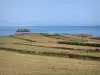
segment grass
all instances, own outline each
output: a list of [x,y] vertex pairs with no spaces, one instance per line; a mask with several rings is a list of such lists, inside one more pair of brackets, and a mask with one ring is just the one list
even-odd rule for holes
[[0,75],[100,75],[100,62],[96,61],[81,60],[64,58],[53,57],[45,56],[32,55],[24,54],[17,53],[13,52],[5,51],[0,51]]
[[15,49],[26,50],[30,51],[43,52],[51,52],[58,53],[63,52],[69,54],[67,53],[71,53],[72,55],[72,53],[82,55],[90,55],[91,56],[100,57],[100,53],[96,52],[88,52],[85,50],[73,50],[63,49],[59,49],[46,47],[42,47],[27,45],[13,44],[11,43],[17,43],[15,42],[19,43],[28,42],[24,40],[23,40],[10,37],[5,37],[7,36],[3,37],[0,37],[0,47],[10,48]]
[[6,36],[0,36],[0,44],[7,44],[16,43],[20,43],[27,42],[29,41],[19,39]]
[[39,42],[49,42],[47,41],[53,42],[57,42],[58,40],[53,38],[47,37],[44,36],[39,33],[28,33],[30,34],[25,34],[17,35],[13,35],[13,37],[16,37],[26,39],[33,40]]
[[91,56],[100,57],[100,53],[99,52],[96,52],[92,53],[83,53],[83,55],[87,55]]
[[[86,37],[82,37],[84,36],[82,33],[81,35],[67,34],[51,34],[45,33],[41,33],[41,35],[52,38],[59,40],[57,39],[62,40],[69,42],[73,42],[86,43],[96,43],[100,44],[100,40],[88,38],[86,38],[90,35],[85,34],[87,35],[85,35]],[[82,36],[82,35],[83,35],[83,36]]]
[[[9,44],[2,44],[4,45],[0,45],[0,47],[10,48],[15,49],[26,50],[40,52],[60,52],[73,53],[82,53],[82,51],[74,50],[69,50],[65,49],[67,50],[62,49],[58,49],[45,47],[33,46],[29,45],[25,45],[11,44],[7,45]],[[84,52],[84,51],[83,50],[83,52]]]
[[[15,52],[6,51],[0,50],[0,75],[100,75],[100,63],[99,61],[87,60],[82,60],[67,58],[54,57],[46,56],[31,55],[27,54],[23,54]],[[43,36],[40,34],[26,34],[24,35],[16,35],[13,37],[19,37],[17,38],[16,38],[5,36],[0,37],[0,47],[16,49],[30,51],[40,52],[55,53],[62,53],[60,52],[67,54],[72,54],[85,55],[97,57],[100,57],[100,53],[98,52],[88,52],[85,50],[76,50],[60,49],[45,47],[43,47],[27,45],[19,44],[20,43],[32,42],[31,40],[38,42],[48,42],[48,41],[52,42],[56,42],[60,40],[61,42],[61,39],[59,39],[48,37]],[[19,38],[23,38],[21,39],[17,39]],[[15,44],[16,43],[18,44]]]
[[75,36],[72,36],[68,34],[64,35],[65,34],[46,34],[42,33],[41,35],[45,35],[44,36],[53,38],[62,40],[69,41],[75,41],[80,42],[84,42],[84,40],[81,40],[83,39]]
[[[88,37],[82,37],[82,35],[69,34],[61,34],[61,35],[66,37],[70,39],[68,40],[71,40],[73,42],[78,42],[91,43],[96,43],[100,44],[100,40],[96,39],[86,38]],[[67,40],[66,39],[66,41],[67,41]]]
[[73,42],[61,41],[56,42],[59,44],[67,44],[74,45],[85,46],[98,47],[100,47],[100,44],[94,43],[85,43]]
[[96,52],[88,52],[84,50],[71,50],[65,49],[67,50],[63,49],[59,49],[46,47],[33,46],[29,45],[25,45],[11,44],[7,45],[9,44],[2,44],[4,45],[0,45],[0,47],[8,48],[22,50],[30,51],[41,52],[46,52],[53,53],[51,52],[55,53],[59,53],[72,54],[85,55],[93,56],[96,57],[100,57],[100,53]]
[[21,38],[26,39],[27,39],[39,42],[51,42],[64,41],[64,40],[68,42],[74,42],[87,43],[96,43],[100,44],[100,40],[88,38],[82,37],[81,35],[67,34],[54,34],[40,33],[26,33],[28,34],[25,33],[23,34],[17,35],[13,35],[13,37]]

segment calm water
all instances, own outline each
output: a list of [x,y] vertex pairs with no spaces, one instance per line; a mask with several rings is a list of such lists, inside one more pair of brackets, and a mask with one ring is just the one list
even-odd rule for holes
[[0,26],[0,35],[10,35],[15,33],[18,28],[25,28],[29,29],[33,32],[40,32],[43,33],[41,32],[52,33],[68,33],[75,34],[84,33],[88,33],[96,36],[100,36],[100,26]]

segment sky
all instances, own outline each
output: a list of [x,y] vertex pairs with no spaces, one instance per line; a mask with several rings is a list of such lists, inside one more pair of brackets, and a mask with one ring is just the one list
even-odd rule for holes
[[7,26],[11,25],[15,26],[13,25],[34,25],[32,26],[37,25],[66,25],[66,26],[69,25],[75,25],[73,26],[81,25],[79,26],[86,25],[100,25],[100,0],[0,0],[0,26],[2,26],[7,25]]

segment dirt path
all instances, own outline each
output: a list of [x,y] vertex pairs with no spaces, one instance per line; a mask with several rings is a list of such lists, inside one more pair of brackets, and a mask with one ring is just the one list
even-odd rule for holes
[[63,48],[68,48],[72,49],[70,48],[75,49],[93,49],[91,50],[95,49],[94,50],[98,48],[99,50],[100,48],[100,47],[96,47],[84,46],[72,45],[60,44],[53,43],[47,42],[34,42],[30,43],[23,43],[26,44],[37,46],[50,47],[56,47],[60,48],[58,47]]

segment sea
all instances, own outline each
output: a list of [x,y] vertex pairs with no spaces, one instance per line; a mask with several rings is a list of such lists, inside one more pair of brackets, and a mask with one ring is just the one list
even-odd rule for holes
[[17,29],[21,28],[24,29],[28,29],[33,33],[52,33],[50,34],[54,33],[57,33],[62,34],[60,33],[73,34],[81,34],[82,33],[91,34],[95,36],[100,36],[100,26],[0,26],[0,36],[6,36],[10,35],[15,34]]

